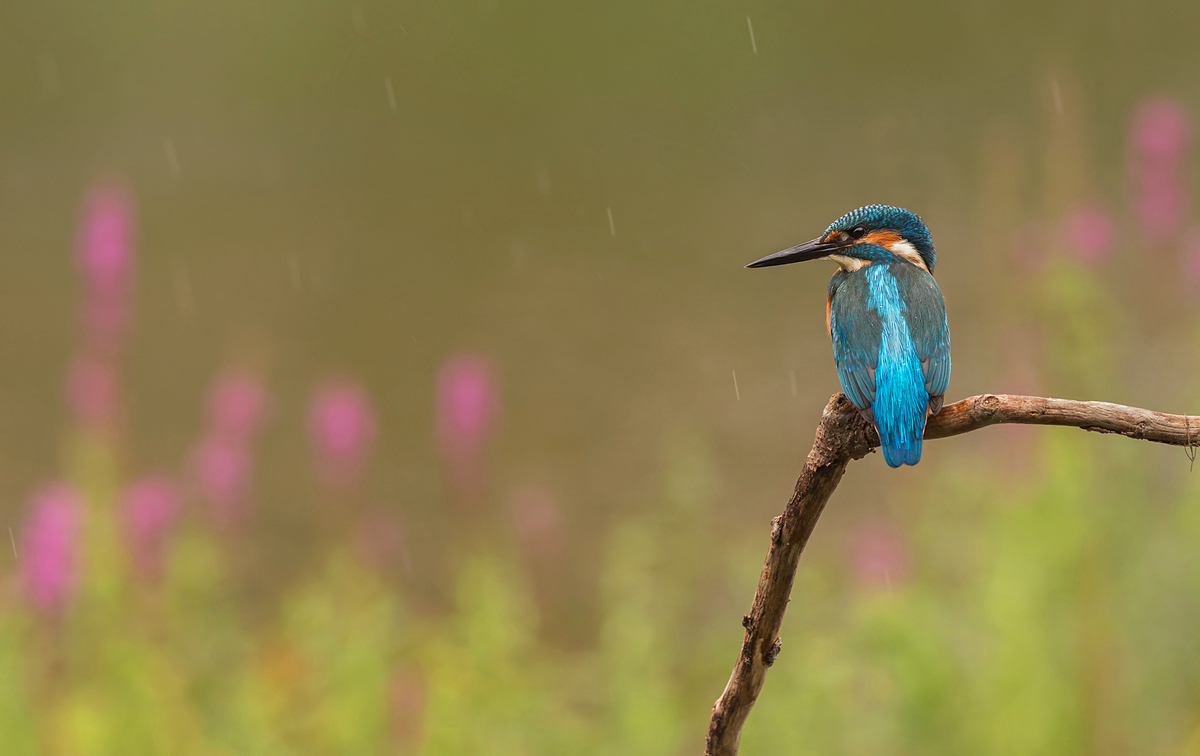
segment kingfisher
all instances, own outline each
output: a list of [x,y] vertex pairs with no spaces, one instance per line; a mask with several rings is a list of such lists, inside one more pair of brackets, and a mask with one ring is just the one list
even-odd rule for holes
[[831,336],[836,370],[845,396],[877,430],[885,462],[892,468],[919,463],[927,418],[941,411],[951,372],[950,337],[943,296],[933,274],[937,256],[929,231],[918,215],[903,208],[877,204],[858,208],[835,220],[819,238],[756,260],[745,267],[758,268],[827,258],[839,266],[829,283],[827,298],[827,327]]

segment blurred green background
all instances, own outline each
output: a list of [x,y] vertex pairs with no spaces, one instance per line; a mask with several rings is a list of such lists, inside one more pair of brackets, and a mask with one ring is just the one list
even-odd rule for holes
[[[701,752],[710,708],[730,674],[773,517],[783,508],[828,396],[838,389],[822,313],[829,270],[819,265],[745,272],[745,262],[815,236],[839,214],[874,201],[916,210],[932,228],[955,347],[950,401],[990,390],[1102,399],[1173,412],[1199,412],[1200,253],[1190,135],[1200,96],[1196,3],[730,3],[372,2],[11,0],[0,5],[0,522],[13,547],[0,549],[0,752],[8,754],[680,754]],[[996,428],[929,445],[919,468],[890,471],[876,454],[850,468],[803,557],[777,661],[742,737],[742,754],[1200,754],[1200,483],[1181,450],[1061,429]],[[257,386],[266,410],[227,468],[204,466],[222,375]],[[123,282],[101,295],[86,261],[96,198],[129,229]],[[161,521],[138,536],[133,490],[148,475],[170,487]],[[318,406],[328,386],[342,387],[345,443],[331,453]],[[149,567],[138,561],[139,536],[153,540]],[[221,469],[239,491],[221,498]]]

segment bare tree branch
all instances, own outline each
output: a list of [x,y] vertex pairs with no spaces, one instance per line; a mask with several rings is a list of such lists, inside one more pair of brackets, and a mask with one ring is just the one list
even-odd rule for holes
[[[812,447],[793,494],[782,515],[773,519],[770,544],[750,612],[742,619],[745,632],[739,656],[725,690],[712,709],[705,756],[736,756],[742,728],[780,649],[779,633],[800,557],[820,515],[851,460],[860,459],[879,445],[877,434],[842,394],[835,394],[826,407]],[[1171,415],[1115,404],[1012,395],[981,394],[950,405],[928,421],[926,439],[946,438],[1001,423],[1058,425],[1184,447],[1200,446],[1200,417]]]

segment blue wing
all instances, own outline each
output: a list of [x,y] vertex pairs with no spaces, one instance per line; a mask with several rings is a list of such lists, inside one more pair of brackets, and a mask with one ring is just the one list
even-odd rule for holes
[[839,271],[829,283],[829,322],[836,368],[843,392],[853,405],[859,409],[869,421],[873,421],[871,411],[876,395],[876,373],[882,337],[881,319],[875,309],[868,306],[870,294],[866,277]]
[[930,412],[934,414],[940,411],[949,382],[951,369],[950,336],[943,298],[935,279],[929,274],[913,266],[904,266],[903,270],[895,270],[898,285],[907,305],[904,315],[921,368],[929,401]]

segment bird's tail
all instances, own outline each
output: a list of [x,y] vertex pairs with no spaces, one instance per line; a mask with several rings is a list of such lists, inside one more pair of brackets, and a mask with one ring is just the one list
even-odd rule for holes
[[894,437],[885,439],[883,431],[877,428],[880,432],[881,450],[885,460],[890,467],[895,468],[905,465],[915,465],[921,460],[923,440],[921,434],[903,441]]
[[915,465],[921,460],[929,397],[923,386],[923,380],[919,365],[914,356],[911,366],[905,365],[908,369],[892,371],[885,375],[881,373],[873,413],[883,455],[888,465],[894,468],[904,465]]

